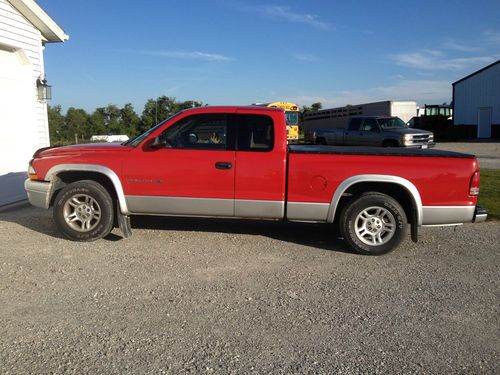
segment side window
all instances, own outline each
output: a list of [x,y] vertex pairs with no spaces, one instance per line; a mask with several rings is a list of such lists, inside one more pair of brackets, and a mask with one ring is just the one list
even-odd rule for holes
[[226,115],[222,114],[205,114],[189,116],[181,120],[164,131],[160,136],[161,141],[165,143],[167,148],[182,149],[219,150],[225,150],[227,141],[227,122]]
[[374,132],[378,130],[378,126],[376,120],[372,118],[366,118],[361,128],[362,131]]
[[272,150],[274,145],[274,125],[271,117],[264,115],[251,115],[243,114],[236,116],[238,120],[237,139],[237,150],[242,151],[258,151],[263,152]]
[[348,130],[355,130],[353,131],[359,130],[362,120],[362,118],[352,118],[349,123]]

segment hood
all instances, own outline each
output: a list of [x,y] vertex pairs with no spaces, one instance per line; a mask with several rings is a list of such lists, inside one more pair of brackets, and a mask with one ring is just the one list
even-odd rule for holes
[[63,155],[79,154],[83,152],[87,153],[102,152],[128,152],[131,148],[127,146],[122,145],[118,143],[93,143],[89,144],[81,144],[65,146],[57,147],[47,147],[37,150],[33,156],[33,158],[48,157],[50,156]]

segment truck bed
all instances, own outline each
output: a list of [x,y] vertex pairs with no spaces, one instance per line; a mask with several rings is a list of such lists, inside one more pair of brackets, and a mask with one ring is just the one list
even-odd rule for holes
[[389,156],[425,157],[458,158],[474,159],[475,155],[435,149],[424,149],[380,147],[341,146],[302,145],[288,145],[288,152],[291,154],[328,154],[351,155]]

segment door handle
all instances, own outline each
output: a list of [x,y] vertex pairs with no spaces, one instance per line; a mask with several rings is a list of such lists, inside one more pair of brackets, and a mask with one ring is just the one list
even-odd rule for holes
[[218,169],[225,170],[230,169],[232,168],[232,164],[229,162],[216,162],[215,164],[215,168]]

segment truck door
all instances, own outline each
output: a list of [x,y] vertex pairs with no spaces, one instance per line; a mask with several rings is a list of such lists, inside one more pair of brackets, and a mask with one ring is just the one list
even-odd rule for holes
[[344,145],[348,145],[350,146],[355,145],[359,145],[361,141],[360,140],[360,128],[363,120],[364,119],[355,117],[350,119],[347,129],[344,129]]
[[133,157],[127,158],[127,163],[123,165],[124,185],[128,209],[134,213],[145,213],[183,215],[234,216],[234,199],[235,151],[230,149],[228,139],[230,139],[228,121],[228,115],[214,113],[193,115],[182,118],[162,132],[159,138],[161,147],[153,147],[146,145],[133,150]]
[[279,128],[275,130],[274,120],[280,121],[277,117],[283,115],[277,112],[269,115],[239,112],[235,117],[237,128],[236,142],[235,201],[235,216],[257,218],[280,218],[284,217],[286,175],[286,145],[285,130],[282,135]]
[[359,145],[364,146],[381,146],[382,142],[380,130],[379,126],[377,122],[374,118],[365,118],[361,126],[359,134]]

